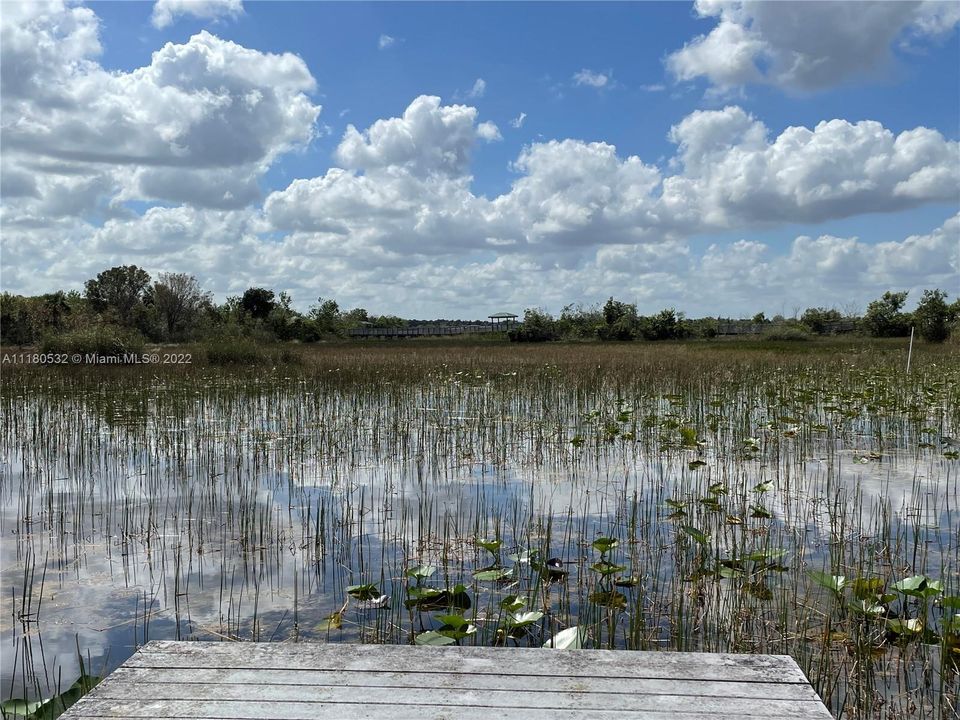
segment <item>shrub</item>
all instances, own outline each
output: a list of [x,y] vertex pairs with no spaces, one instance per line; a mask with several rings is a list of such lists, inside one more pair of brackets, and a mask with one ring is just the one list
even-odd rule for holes
[[667,308],[652,316],[643,318],[642,325],[642,332],[645,339],[650,340],[673,340],[682,339],[689,336],[689,329],[684,314],[672,308]]
[[42,342],[40,349],[41,353],[60,354],[94,354],[102,356],[117,356],[127,354],[142,354],[144,347],[144,339],[138,332],[113,326],[99,326],[46,337]]
[[508,337],[513,342],[538,342],[551,341],[559,339],[559,333],[556,322],[551,315],[541,310],[535,309],[526,309],[523,323],[509,330]]
[[585,308],[581,305],[571,305],[564,307],[557,322],[557,331],[563,338],[580,339],[591,339],[600,335],[600,331],[606,326],[605,318],[598,307]]
[[900,337],[908,335],[910,331],[910,317],[901,311],[907,297],[908,292],[886,292],[881,298],[870,303],[862,320],[862,324],[869,334],[875,337]]
[[249,339],[235,338],[226,338],[208,342],[201,346],[201,352],[209,364],[220,366],[234,365],[255,366],[262,365],[295,364],[300,361],[299,355],[289,348],[259,345]]
[[926,290],[914,314],[915,320],[921,337],[928,342],[941,343],[948,339],[951,333],[950,323],[951,319],[951,307],[946,303],[947,293],[939,290]]
[[782,326],[766,329],[762,335],[763,340],[770,341],[806,341],[810,340],[810,333],[800,327],[792,326]]
[[832,326],[839,322],[842,318],[841,313],[837,310],[818,307],[806,309],[800,319],[800,322],[810,331],[816,334],[826,334]]
[[597,334],[601,340],[607,340],[630,341],[636,339],[639,333],[639,320],[635,305],[617,301],[610,297],[602,310],[605,324],[598,327]]
[[597,335],[601,340],[630,341],[635,340],[637,336],[637,320],[635,317],[623,316],[614,321],[613,323],[600,326],[597,330]]

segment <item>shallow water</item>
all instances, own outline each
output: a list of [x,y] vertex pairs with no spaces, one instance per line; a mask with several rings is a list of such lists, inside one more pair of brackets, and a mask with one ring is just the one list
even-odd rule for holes
[[[647,647],[678,647],[672,589],[685,591],[693,549],[677,525],[713,523],[712,546],[717,558],[769,547],[783,550],[791,571],[762,579],[774,589],[802,579],[801,568],[823,570],[842,546],[869,557],[868,566],[898,575],[926,572],[957,590],[958,463],[904,435],[878,443],[875,431],[860,420],[835,433],[771,429],[760,411],[740,413],[745,432],[718,431],[689,447],[663,440],[666,430],[643,431],[636,419],[651,409],[669,418],[671,402],[641,399],[612,439],[582,411],[603,404],[620,407],[614,394],[575,402],[561,395],[548,415],[537,401],[498,391],[497,385],[423,387],[401,396],[288,381],[251,390],[214,382],[171,402],[164,384],[112,399],[103,391],[64,396],[39,392],[8,398],[5,432],[0,439],[0,555],[2,696],[47,696],[70,684],[79,672],[78,647],[89,671],[108,672],[150,639],[326,640],[408,642],[430,619],[403,609],[409,567],[428,562],[440,568],[432,583],[469,585],[480,618],[514,587],[472,582],[472,573],[492,560],[473,540],[500,537],[504,556],[533,549],[563,559],[570,575],[543,591],[555,628],[602,616],[587,598],[595,552],[589,542],[602,533],[622,540],[615,558],[641,579],[640,587],[624,590],[629,607],[615,616],[606,642],[623,648],[640,618]],[[345,586],[372,582],[391,599],[389,610],[349,609],[341,629],[327,631],[322,620],[343,605]],[[717,607],[684,642],[707,642],[709,650],[738,647],[727,628],[710,638],[709,631],[731,603],[729,582],[717,583]],[[700,507],[712,483],[724,484],[720,521]],[[689,518],[671,521],[667,498],[688,502]],[[751,519],[748,508],[761,503],[772,517]],[[764,635],[757,649],[784,647]],[[526,641],[540,644],[546,636],[532,633]],[[755,443],[742,453],[746,431]]]

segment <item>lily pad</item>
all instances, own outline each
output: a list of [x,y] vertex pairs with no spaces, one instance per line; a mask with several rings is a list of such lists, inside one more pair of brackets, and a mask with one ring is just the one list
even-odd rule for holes
[[853,580],[853,591],[854,597],[860,600],[866,600],[875,598],[882,594],[884,586],[884,582],[882,578],[861,577]]
[[36,712],[45,702],[41,700],[35,701],[30,701],[19,699],[11,699],[0,703],[0,709],[2,709],[4,716],[29,716]]
[[474,573],[474,579],[481,581],[498,581],[506,579],[512,576],[513,572],[511,568],[488,568]]
[[586,630],[577,626],[573,626],[557,633],[543,644],[543,648],[566,649],[578,649],[582,648],[586,640]]
[[380,597],[381,595],[379,590],[375,584],[350,585],[346,589],[347,594],[356,599],[363,601],[369,601]]
[[896,635],[907,636],[918,635],[923,632],[924,626],[923,621],[917,617],[912,619],[891,619],[887,620],[887,628]]
[[455,644],[455,639],[435,631],[429,631],[418,634],[415,638],[415,644],[426,646],[443,646]]
[[710,541],[710,536],[696,528],[686,525],[680,527],[681,529],[698,543],[704,546],[708,545]]
[[816,571],[810,571],[809,575],[817,584],[838,594],[842,592],[846,586],[847,582],[845,576],[840,576],[832,575]]
[[343,613],[338,611],[331,614],[323,618],[323,620],[315,626],[315,631],[325,633],[334,630],[341,629]]
[[605,553],[614,548],[618,545],[618,540],[610,537],[599,537],[594,540],[592,544],[595,549],[601,553]]
[[501,608],[508,612],[512,613],[516,612],[526,605],[526,600],[515,595],[509,595],[501,600],[499,604]]
[[420,565],[409,569],[405,572],[407,576],[419,580],[427,579],[435,574],[437,570],[436,566],[428,565]]
[[626,568],[604,560],[602,560],[595,563],[590,566],[591,570],[600,574],[604,577],[622,572]]
[[502,541],[498,539],[493,540],[477,539],[475,542],[476,545],[485,549],[492,554],[496,555],[502,545]]
[[407,609],[416,608],[422,610],[435,610],[453,608],[465,610],[470,608],[472,603],[464,585],[458,584],[452,589],[443,589],[418,587],[408,588],[408,599],[404,602]]
[[622,609],[626,607],[627,603],[627,599],[622,593],[615,591],[598,591],[590,594],[588,599],[595,604],[616,609]]
[[520,627],[533,624],[537,622],[543,618],[544,613],[539,611],[532,611],[524,613],[518,613],[511,615],[508,619],[509,624],[514,627]]
[[904,579],[894,584],[892,588],[906,595],[919,598],[926,598],[933,597],[941,593],[943,589],[942,582],[933,580],[923,575],[916,575]]

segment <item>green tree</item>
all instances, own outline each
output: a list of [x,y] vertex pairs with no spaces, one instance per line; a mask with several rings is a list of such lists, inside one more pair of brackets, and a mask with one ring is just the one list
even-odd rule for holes
[[39,296],[36,310],[37,314],[36,324],[41,332],[63,332],[72,313],[72,309],[66,295],[63,291],[54,292]]
[[606,324],[605,318],[598,306],[594,306],[590,308],[585,308],[580,304],[569,304],[562,309],[557,325],[558,332],[564,337],[583,339],[591,339],[599,336],[601,330]]
[[374,316],[371,321],[373,327],[386,329],[393,328],[402,328],[407,326],[407,321],[397,316],[389,315]]
[[243,310],[251,317],[258,320],[266,320],[276,305],[274,291],[263,288],[255,288],[251,287],[245,291],[241,299],[240,304]]
[[907,291],[899,292],[891,292],[887,291],[880,299],[870,302],[863,319],[863,324],[868,333],[875,337],[900,337],[909,334],[909,317],[901,311],[908,295]]
[[539,342],[550,341],[560,339],[555,319],[548,313],[540,309],[530,308],[525,310],[523,323],[508,330],[508,338],[514,342]]
[[602,309],[605,324],[598,329],[598,336],[603,340],[609,340],[628,341],[636,339],[639,329],[639,321],[635,305],[622,302],[610,297]]
[[647,319],[644,330],[644,336],[650,340],[659,340],[682,339],[688,335],[688,331],[683,313],[677,311],[673,308],[668,308]]
[[303,317],[292,306],[292,297],[286,292],[281,290],[277,302],[272,309],[268,317],[270,327],[277,339],[284,341],[301,338],[306,334]]
[[152,301],[165,326],[167,337],[171,339],[182,337],[204,306],[212,302],[212,294],[204,291],[195,277],[185,273],[161,273],[151,289]]
[[838,310],[818,307],[806,309],[800,319],[801,323],[812,332],[818,334],[825,334],[829,331],[831,324],[839,321],[843,318]]
[[30,344],[35,338],[35,330],[29,307],[29,301],[25,297],[4,292],[0,297],[0,338],[6,343],[15,344],[19,346]]
[[363,308],[354,308],[342,315],[343,327],[346,329],[360,327],[358,326],[369,324],[370,320],[370,317],[367,310]]
[[947,293],[938,289],[933,290],[926,290],[914,313],[914,319],[920,335],[925,340],[936,343],[944,342],[950,335],[950,325],[952,318],[951,306],[946,303]]
[[141,305],[150,282],[150,274],[135,265],[113,267],[98,274],[95,279],[88,280],[85,284],[85,294],[94,311],[102,314],[107,313],[114,314],[118,322],[126,326],[132,326],[135,310]]
[[636,306],[632,305],[616,300],[611,296],[604,305],[603,310],[604,320],[608,325],[612,325],[624,317],[631,315],[636,316]]
[[318,297],[317,301],[318,305],[310,309],[309,316],[319,333],[335,333],[339,334],[341,331],[341,314],[339,306],[335,300]]

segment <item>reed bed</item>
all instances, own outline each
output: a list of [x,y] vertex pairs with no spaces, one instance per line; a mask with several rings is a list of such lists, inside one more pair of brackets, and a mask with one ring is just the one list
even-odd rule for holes
[[949,349],[923,348],[905,374],[905,350],[891,343],[815,345],[811,348],[710,344],[517,346],[423,342],[406,345],[347,345],[298,350],[278,365],[66,368],[20,367],[4,372],[0,405],[0,516],[3,606],[0,616],[3,698],[41,699],[64,692],[80,673],[107,672],[149,639],[514,645],[573,644],[623,649],[772,653],[793,655],[837,718],[956,718],[960,678],[960,520],[956,434],[960,433],[960,361]]

